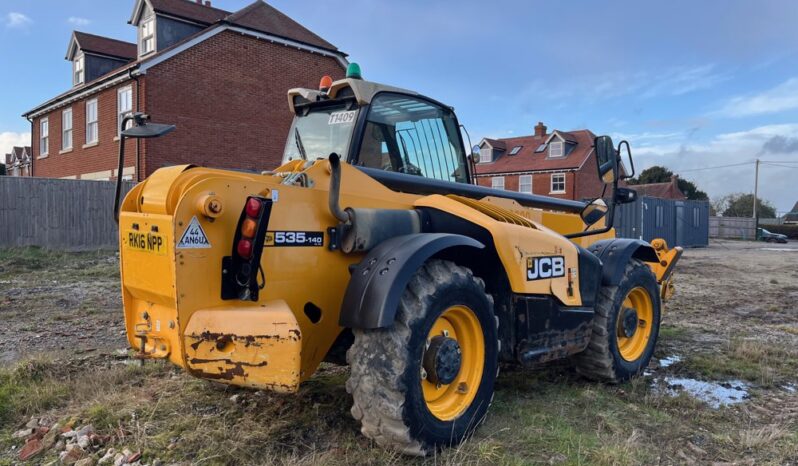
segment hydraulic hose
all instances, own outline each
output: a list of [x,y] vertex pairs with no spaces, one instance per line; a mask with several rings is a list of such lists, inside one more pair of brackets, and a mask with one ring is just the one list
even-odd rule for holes
[[329,160],[331,171],[331,175],[328,200],[330,212],[339,220],[344,223],[350,223],[350,215],[339,206],[341,173],[340,162],[340,157],[335,153],[330,153]]

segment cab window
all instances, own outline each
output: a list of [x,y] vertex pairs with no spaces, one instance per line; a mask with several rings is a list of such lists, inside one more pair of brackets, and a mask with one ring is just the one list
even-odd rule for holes
[[467,182],[466,161],[459,139],[456,121],[451,111],[426,100],[409,96],[386,93],[379,95],[372,100],[356,163],[361,166],[409,174],[446,181]]

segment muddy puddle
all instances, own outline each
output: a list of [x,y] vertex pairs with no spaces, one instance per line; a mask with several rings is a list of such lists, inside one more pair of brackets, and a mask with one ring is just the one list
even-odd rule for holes
[[[750,386],[745,382],[738,380],[732,380],[721,382],[697,380],[693,378],[666,375],[656,377],[652,382],[652,387],[656,392],[672,396],[677,396],[681,393],[685,393],[704,402],[710,407],[715,409],[742,402],[750,398]],[[664,369],[682,361],[682,356],[672,355],[659,359],[659,368]],[[646,375],[655,375],[647,371]]]

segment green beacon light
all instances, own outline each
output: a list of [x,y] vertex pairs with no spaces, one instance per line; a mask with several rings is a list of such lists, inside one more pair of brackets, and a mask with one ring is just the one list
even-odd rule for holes
[[346,73],[346,78],[358,79],[362,79],[361,67],[357,63],[353,62],[348,65]]

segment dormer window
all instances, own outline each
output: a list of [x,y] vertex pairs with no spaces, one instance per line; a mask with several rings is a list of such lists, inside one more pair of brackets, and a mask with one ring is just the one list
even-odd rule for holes
[[141,56],[151,53],[155,50],[155,17],[153,16],[142,21],[140,25],[140,37],[139,48]]
[[559,141],[553,141],[549,143],[549,157],[561,157],[564,155],[563,150],[563,142]]
[[492,149],[488,147],[484,147],[486,148],[481,149],[479,153],[479,162],[482,163],[488,163],[492,162]]
[[523,146],[519,146],[521,145],[513,147],[509,154],[510,155],[516,155],[521,150]]
[[85,79],[85,60],[84,55],[81,55],[75,59],[73,63],[73,85],[77,86],[84,83]]

